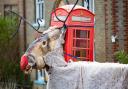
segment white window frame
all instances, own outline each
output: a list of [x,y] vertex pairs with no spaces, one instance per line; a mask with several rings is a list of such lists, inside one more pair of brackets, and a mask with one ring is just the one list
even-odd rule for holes
[[41,21],[39,21],[40,25],[40,26],[44,26],[45,24],[45,5],[44,0],[35,0],[35,9],[36,7],[35,11],[36,9],[35,13],[36,12],[35,17],[35,21],[36,23],[32,25],[37,26],[38,26],[38,24],[37,19],[41,19]]
[[[94,13],[95,12],[94,9],[94,0],[84,0],[84,7],[90,11]],[[87,8],[88,7],[90,8]]]

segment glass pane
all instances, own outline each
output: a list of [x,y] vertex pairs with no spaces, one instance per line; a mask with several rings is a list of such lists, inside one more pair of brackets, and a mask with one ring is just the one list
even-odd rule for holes
[[[89,38],[89,31],[85,30],[77,30],[75,31],[74,32],[74,37],[79,38]],[[75,33],[76,31],[76,35],[75,37]]]
[[76,30],[76,37],[79,38],[86,38],[86,32],[82,30]]
[[89,40],[79,39],[74,39],[73,42],[73,47],[88,48],[89,46],[88,45],[90,44],[86,42]]
[[88,6],[87,7],[88,11],[90,9],[89,4],[90,4],[89,0],[87,0]]
[[40,4],[40,15],[39,13],[41,20],[42,18],[42,4]]
[[40,5],[40,4],[38,5],[39,7],[39,13],[38,11],[39,15],[39,19],[40,17],[40,12],[41,14],[40,10],[41,12],[40,8],[41,10]]
[[90,46],[90,40],[87,40],[88,45],[87,46],[88,49]]
[[87,31],[87,38],[90,38],[90,31]]
[[[91,51],[87,50],[82,50],[84,49],[79,50],[75,49],[77,50],[73,50],[73,55],[77,57],[82,61],[89,61],[90,57],[89,52]],[[78,61],[79,61],[79,60],[78,59]]]
[[73,33],[73,37],[76,38],[76,30],[74,28],[73,31],[74,29]]
[[81,57],[86,57],[86,51],[84,50],[76,50],[75,52],[74,50],[75,54],[74,56]]
[[76,40],[76,47],[86,48],[87,43],[83,40]]
[[36,19],[41,18],[39,19],[44,19],[44,2],[43,1],[45,0],[37,0],[36,7]]
[[89,52],[91,51],[87,50],[86,49],[87,53],[86,57],[89,58],[89,54],[90,56]]
[[73,39],[73,47],[85,48],[89,48],[91,46],[89,46],[90,44],[90,40],[79,39],[75,39],[74,41]]
[[42,1],[44,0],[38,0],[38,2]]
[[87,10],[89,8],[89,4],[88,0],[84,0],[84,6]]
[[42,19],[44,19],[44,3],[42,3]]

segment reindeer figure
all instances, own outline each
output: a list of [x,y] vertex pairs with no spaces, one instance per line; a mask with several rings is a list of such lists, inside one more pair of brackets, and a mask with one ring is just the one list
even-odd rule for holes
[[[32,67],[36,67],[36,68],[40,69],[44,68],[46,64],[45,63],[44,57],[46,57],[47,53],[51,51],[56,50],[57,53],[55,54],[57,55],[61,53],[62,55],[63,51],[62,44],[63,44],[63,40],[64,39],[59,39],[60,37],[60,33],[61,33],[60,29],[54,29],[57,27],[54,27],[50,28],[46,31],[43,33],[41,37],[36,39],[36,40],[32,42],[25,53],[22,57],[21,59],[22,59],[20,63],[21,65],[21,69],[24,70],[25,73],[29,72],[29,68],[31,71]],[[64,58],[61,54],[61,56],[58,57],[61,58],[61,63],[60,60],[57,60],[57,63],[59,63],[59,65],[63,65],[63,62],[65,66],[66,62],[65,63]],[[61,43],[58,42],[62,42],[62,43]]]
[[49,75],[49,81],[48,79],[47,89],[128,89],[128,65],[121,64],[115,63],[108,63],[88,62],[76,62],[66,63],[64,60],[63,53],[63,49],[64,39],[61,30],[56,27],[52,27],[50,28],[42,34],[43,35],[31,43],[24,55],[22,56],[20,64],[22,70],[26,73],[30,73],[33,67],[34,68],[41,69],[46,68]]

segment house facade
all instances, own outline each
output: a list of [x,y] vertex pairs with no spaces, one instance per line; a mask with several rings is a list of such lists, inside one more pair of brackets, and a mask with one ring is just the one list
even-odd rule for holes
[[[102,62],[107,61],[109,61],[105,59],[108,57],[106,55],[106,48],[105,44],[106,46],[105,35],[105,19],[104,2],[106,1],[102,0],[79,0],[78,5],[84,6],[84,7],[88,9],[94,13],[95,13],[95,60],[98,61]],[[54,7],[58,7],[66,4],[74,4],[75,2],[75,0],[61,0],[61,2],[59,2],[59,0],[26,0],[26,16],[27,20],[31,22],[33,25],[33,26],[37,28],[38,27],[37,20],[39,18],[41,18],[43,23],[41,25],[40,31],[44,31],[45,30],[49,27],[50,23],[50,18],[51,12],[56,8]],[[33,30],[32,29],[31,27],[27,25],[26,28],[27,29],[26,33],[27,37],[26,35],[27,46],[35,37],[33,36],[37,36],[37,32]],[[56,2],[58,1],[58,3]],[[110,60],[112,59],[108,59]]]
[[[15,12],[24,17],[25,17],[25,10],[24,12],[25,8],[25,0],[0,0],[0,16],[4,16],[13,15],[15,14],[9,12],[9,10]],[[20,27],[19,32],[18,36],[19,34],[19,42],[20,46],[19,51],[20,49],[21,55],[26,49],[26,25],[22,20]],[[0,30],[2,30],[1,28]],[[14,30],[16,30],[15,28]]]
[[[84,7],[88,9],[95,14],[95,43],[94,41],[95,50],[94,55],[95,53],[95,60],[99,62],[111,62],[115,61],[114,56],[115,51],[124,50],[128,53],[128,0],[79,0],[78,5],[84,6]],[[11,10],[17,13],[27,19],[27,20],[33,27],[37,29],[38,27],[38,20],[40,17],[40,24],[41,28],[38,30],[41,31],[47,30],[50,25],[50,16],[52,11],[57,7],[67,4],[74,4],[75,2],[75,0],[62,0],[61,2],[58,0],[0,0],[0,16],[3,16],[8,15],[8,10]],[[40,35],[39,33],[38,33],[30,26],[23,21],[22,20],[19,32],[19,36],[20,50],[21,54],[25,51],[28,46],[34,39]],[[33,79],[31,80],[35,80],[35,73],[33,73],[31,78]]]
[[[121,50],[126,50],[124,51],[128,52],[128,34],[127,36],[128,30],[128,5],[127,7],[128,1],[126,0],[83,0],[79,0],[78,4],[83,6],[91,11],[95,14],[95,60],[98,61],[102,62],[107,61],[114,61],[114,57],[113,55],[116,51]],[[75,2],[75,0],[60,0],[62,2],[59,2],[59,0],[1,0],[0,1],[0,15],[4,15],[8,14],[5,12],[8,10],[12,10],[18,13],[22,16],[28,20],[33,27],[38,28],[38,19],[40,18],[41,27],[39,30],[39,31],[43,31],[47,29],[49,27],[50,23],[50,16],[55,7],[61,6],[65,4],[74,4]],[[26,48],[38,35],[38,33],[34,30],[27,24],[22,21],[20,28],[19,37],[20,35],[20,42],[21,52],[24,52]]]
[[[108,0],[104,0],[104,9],[105,13],[104,11],[105,21],[105,41],[106,47],[105,45],[106,51],[106,58],[109,59],[113,59],[110,61],[113,61],[114,60],[113,55],[116,51],[120,50],[124,50],[124,51],[128,52],[128,7],[127,3],[128,5],[128,0],[111,0],[113,1]],[[114,38],[115,40],[115,41],[113,40]]]

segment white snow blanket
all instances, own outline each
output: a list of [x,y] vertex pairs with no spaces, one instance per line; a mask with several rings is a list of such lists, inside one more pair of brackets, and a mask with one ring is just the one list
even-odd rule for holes
[[74,63],[69,63],[67,66],[63,67],[53,67],[50,71],[49,78],[48,89],[128,89],[128,65],[119,64],[111,63],[107,63],[87,62],[72,62]]
[[63,56],[58,53],[60,53],[57,49],[57,51],[49,53],[46,55],[46,59],[45,60],[47,65],[53,66],[49,69],[48,74],[49,72],[49,79],[47,87],[47,89],[128,89],[128,65],[124,64],[112,63],[107,63],[89,62],[76,62],[66,63],[63,58]]
[[[60,33],[56,30],[52,30],[54,31],[48,30],[49,32],[50,33],[46,34],[37,40],[36,40],[32,43],[33,45],[28,48],[29,51],[26,52],[29,52],[30,50],[34,50],[30,52],[31,54],[32,55],[37,55],[35,56],[34,56],[35,60],[32,60],[33,57],[29,59],[31,59],[31,61],[35,61],[33,63],[34,65],[35,63],[39,66],[36,68],[40,67],[39,69],[43,68],[45,63],[47,66],[49,66],[49,70],[47,71],[49,75],[49,79],[47,89],[128,89],[128,65],[121,64],[115,63],[107,63],[89,62],[75,62],[67,63],[64,61],[63,50],[62,44],[64,43],[64,39],[63,35],[59,35],[61,36],[57,39],[58,36],[54,36],[58,33],[58,34]],[[44,41],[49,40],[45,43],[49,43],[44,45],[43,45],[38,42],[46,42]],[[35,47],[33,46],[38,47],[35,49],[33,48]],[[50,47],[50,50],[46,48]],[[45,54],[42,53],[48,52],[47,51],[49,52]],[[48,36],[50,39],[47,38],[47,34]],[[42,55],[42,58],[40,54],[44,54]],[[41,49],[41,53],[40,51]]]

